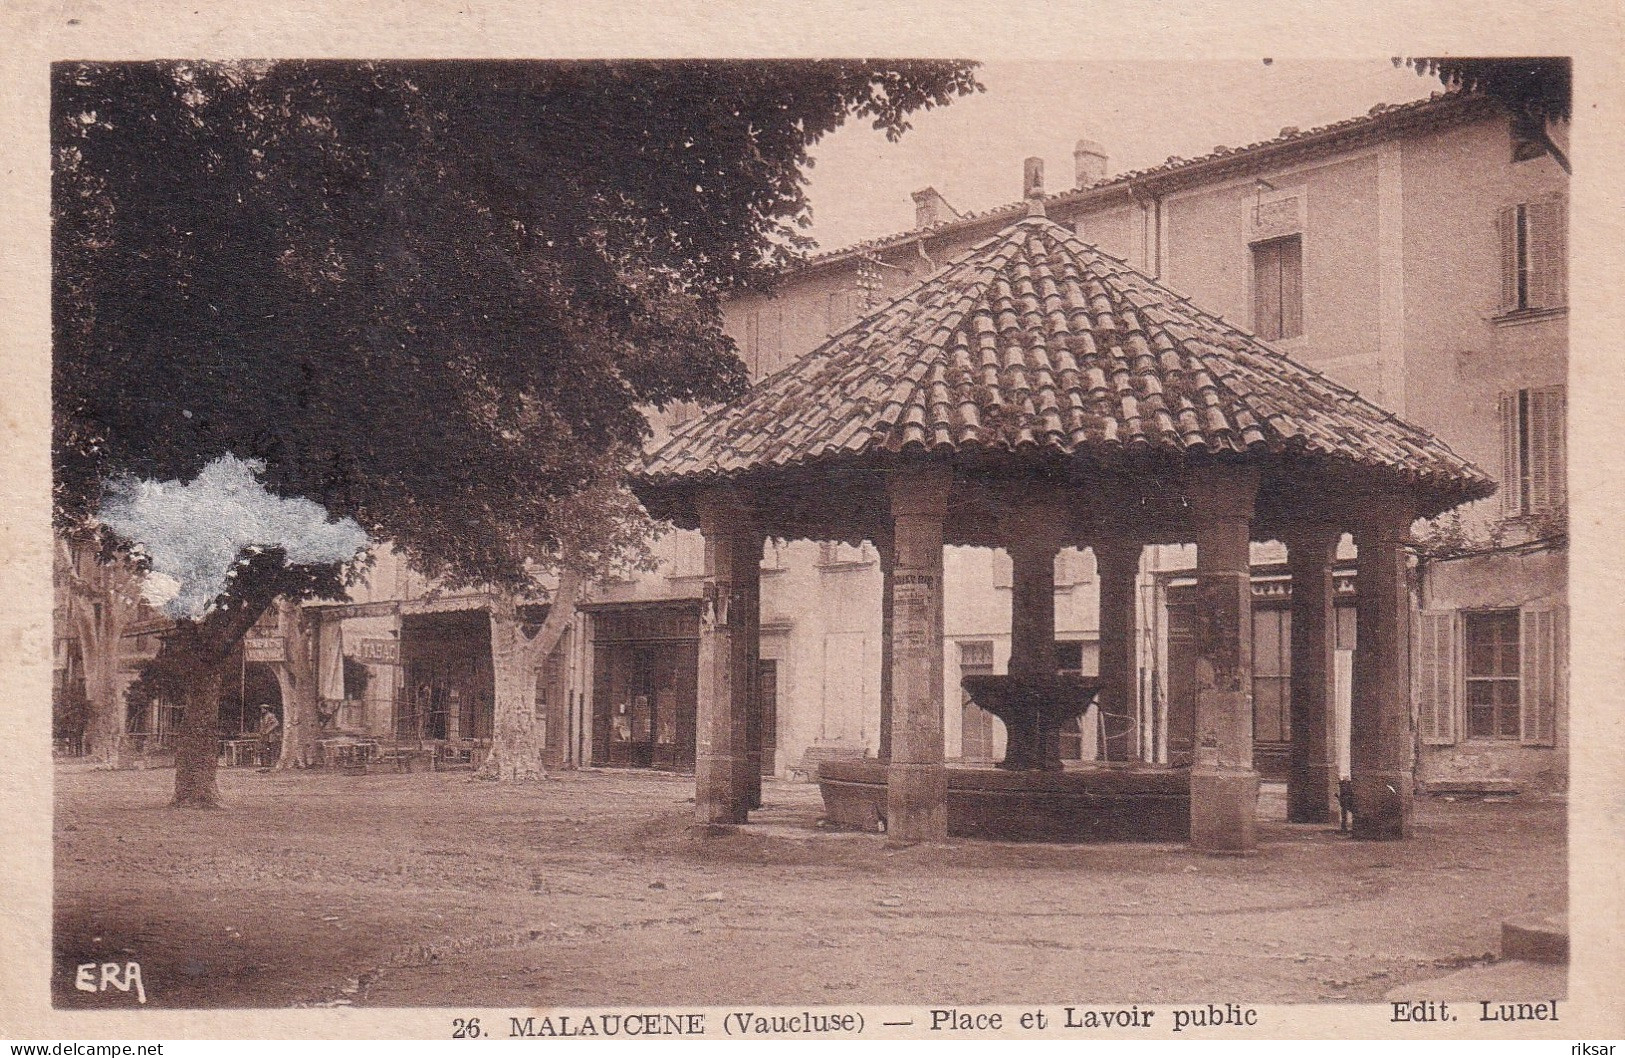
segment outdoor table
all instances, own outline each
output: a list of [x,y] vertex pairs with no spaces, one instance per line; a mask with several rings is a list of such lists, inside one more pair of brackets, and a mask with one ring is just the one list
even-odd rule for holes
[[258,738],[248,739],[229,739],[221,741],[221,758],[224,765],[230,767],[243,765],[245,756],[253,760],[258,744]]

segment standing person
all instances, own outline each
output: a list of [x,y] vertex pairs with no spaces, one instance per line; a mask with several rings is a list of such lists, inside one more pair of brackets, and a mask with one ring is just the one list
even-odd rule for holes
[[281,723],[271,704],[263,704],[257,730],[259,742],[259,758],[261,768],[268,768],[275,765],[280,749],[280,739]]

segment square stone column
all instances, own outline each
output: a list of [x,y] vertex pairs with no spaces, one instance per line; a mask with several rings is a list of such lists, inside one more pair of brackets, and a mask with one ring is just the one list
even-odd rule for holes
[[884,763],[891,760],[893,712],[892,669],[893,578],[895,561],[895,547],[891,531],[877,531],[872,541],[877,551],[882,579],[879,695],[880,711],[877,758]]
[[1198,549],[1196,739],[1190,785],[1192,847],[1212,853],[1247,854],[1256,850],[1256,805],[1259,781],[1252,759],[1253,705],[1251,647],[1250,523],[1257,486],[1256,472],[1216,468],[1186,487]]
[[759,576],[760,541],[742,505],[730,495],[723,493],[707,496],[700,506],[700,528],[704,539],[705,569],[700,623],[696,731],[696,821],[703,825],[745,823],[748,817],[749,791],[744,774],[749,765],[748,713],[752,679],[747,678],[748,659],[755,649],[748,634],[753,624],[746,612],[758,595],[749,585]]
[[1139,727],[1137,715],[1138,681],[1136,651],[1137,603],[1136,581],[1142,549],[1139,543],[1110,542],[1092,545],[1099,578],[1099,676],[1103,685],[1099,698],[1107,761],[1129,761],[1140,758]]
[[[1012,562],[1011,625],[1011,651],[1007,671],[1012,680],[1052,679],[1057,673],[1055,654],[1055,561],[1061,545],[1058,515],[1044,509],[1026,509],[1011,519],[1006,527],[1006,549]],[[1060,768],[1059,725],[1042,721],[1036,710],[1020,709],[999,714],[1006,730],[1006,753],[1002,768]]]
[[1333,694],[1335,635],[1333,569],[1340,532],[1332,527],[1307,526],[1284,533],[1291,579],[1290,748],[1287,794],[1288,821],[1296,823],[1327,823],[1337,818],[1338,772],[1330,719]]
[[1357,595],[1357,628],[1351,713],[1351,774],[1353,790],[1353,832],[1356,839],[1397,840],[1410,836],[1414,760],[1410,692],[1410,663],[1408,561],[1403,547],[1413,515],[1408,506],[1390,498],[1369,500],[1353,533],[1358,552]]
[[1007,670],[1011,676],[1053,676],[1056,671],[1054,642],[1055,634],[1055,587],[1054,564],[1060,548],[1056,541],[1030,538],[1006,545],[1012,564],[1012,580],[1011,653]]
[[889,483],[893,528],[894,565],[892,578],[891,667],[892,715],[889,765],[887,772],[887,844],[896,845],[946,839],[947,778],[944,764],[943,627],[943,526],[952,473],[944,466],[895,471]]
[[763,723],[759,681],[760,623],[760,570],[764,538],[749,521],[740,523],[735,535],[739,551],[734,579],[734,603],[731,614],[732,623],[731,650],[734,692],[744,710],[745,745],[743,759],[736,767],[735,778],[740,800],[750,809],[762,808],[762,759]]

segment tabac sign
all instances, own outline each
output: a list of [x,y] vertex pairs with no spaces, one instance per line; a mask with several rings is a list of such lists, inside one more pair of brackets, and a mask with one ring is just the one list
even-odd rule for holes
[[251,663],[277,663],[289,660],[287,642],[286,638],[279,636],[249,636],[244,640],[245,660]]
[[364,638],[357,642],[351,654],[358,661],[374,664],[400,664],[399,641],[394,639],[378,638]]

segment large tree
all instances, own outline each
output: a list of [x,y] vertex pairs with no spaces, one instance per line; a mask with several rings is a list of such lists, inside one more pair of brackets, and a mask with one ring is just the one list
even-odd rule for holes
[[[851,115],[899,136],[911,114],[977,89],[970,64],[954,62],[400,63],[61,63],[53,69],[54,439],[56,519],[65,534],[95,524],[109,482],[188,480],[221,455],[256,461],[273,493],[308,498],[398,548],[428,574],[526,596],[572,545],[556,516],[564,500],[601,485],[647,431],[642,407],[728,398],[744,385],[744,370],[721,331],[720,299],[762,281],[805,248],[807,148]],[[214,802],[202,716],[229,651],[276,596],[339,591],[336,568],[292,568],[269,546],[244,554],[226,593],[166,641],[158,668],[184,686],[194,747],[179,761],[177,803]]]

